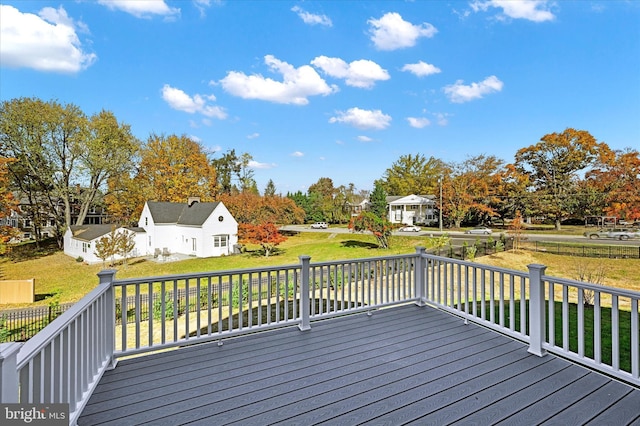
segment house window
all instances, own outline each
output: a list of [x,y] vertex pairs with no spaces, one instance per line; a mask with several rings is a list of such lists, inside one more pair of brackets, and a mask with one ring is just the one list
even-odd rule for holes
[[148,244],[150,248],[152,244],[151,236],[149,236],[148,239]]
[[82,249],[83,253],[87,253],[90,249],[91,247],[90,243],[84,243],[83,241],[82,245]]
[[192,250],[194,253],[197,249],[197,242],[196,238],[192,238]]
[[148,226],[148,217],[145,217],[145,226]]
[[215,235],[213,236],[214,240],[214,247],[227,247],[228,243],[228,235]]

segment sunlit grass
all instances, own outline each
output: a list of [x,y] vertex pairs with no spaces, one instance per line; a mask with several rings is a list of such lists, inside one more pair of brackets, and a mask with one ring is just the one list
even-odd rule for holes
[[[378,248],[374,236],[362,234],[340,234],[303,232],[289,238],[279,246],[276,254],[269,257],[262,256],[257,246],[249,246],[247,252],[239,255],[202,259],[195,258],[177,262],[157,262],[146,259],[133,259],[128,266],[117,265],[117,278],[143,277],[196,272],[297,264],[301,255],[310,255],[313,262],[413,253],[417,246],[431,247],[432,242],[429,237],[403,236],[392,236],[391,248],[386,250]],[[50,296],[58,292],[60,303],[78,301],[98,284],[97,273],[102,269],[102,265],[89,265],[78,262],[60,252],[14,263],[7,258],[0,258],[0,279],[25,279],[34,278],[38,305],[47,305],[51,300]],[[571,266],[578,258],[531,252],[509,252],[477,258],[476,262],[525,271],[529,263],[541,263],[548,266],[546,274],[566,278],[574,278]],[[607,270],[605,284],[612,286],[640,291],[640,259],[590,259],[589,262],[605,262]],[[22,305],[2,305],[3,309],[26,306]]]

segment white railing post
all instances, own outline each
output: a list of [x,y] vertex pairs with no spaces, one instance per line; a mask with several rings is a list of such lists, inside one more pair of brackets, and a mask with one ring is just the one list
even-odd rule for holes
[[[528,264],[529,274],[529,283],[530,287],[529,296],[529,334],[530,342],[528,352],[541,357],[545,355],[546,351],[543,347],[545,340],[545,328],[546,324],[545,311],[545,293],[542,278],[546,269],[546,265],[536,264]],[[521,295],[521,303],[525,303],[525,295]],[[551,311],[550,315],[554,314]]]
[[105,346],[109,359],[109,364],[107,368],[111,369],[115,368],[116,362],[116,358],[114,357],[115,347],[115,295],[113,283],[117,271],[113,269],[109,269],[107,270],[103,270],[98,273],[99,281],[99,285],[108,285],[109,287],[104,296],[106,300],[105,318],[104,318],[106,330],[105,339]]
[[17,355],[22,345],[21,343],[13,342],[0,344],[0,402],[4,404],[7,403],[19,403],[19,380],[17,368]]
[[310,295],[309,297],[310,289],[309,279],[310,273],[310,261],[311,257],[307,255],[301,255],[299,257],[301,264],[300,300],[300,323],[298,326],[301,331],[305,331],[310,329]]
[[425,247],[419,246],[415,248],[417,257],[414,268],[415,268],[414,282],[415,296],[419,299],[414,303],[419,306],[426,306],[426,291],[427,286],[426,281],[428,274],[425,273],[426,265],[426,259],[421,255],[425,255]]

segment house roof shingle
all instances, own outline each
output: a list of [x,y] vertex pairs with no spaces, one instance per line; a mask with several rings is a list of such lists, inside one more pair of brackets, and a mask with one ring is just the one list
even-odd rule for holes
[[219,202],[207,203],[196,202],[190,205],[183,203],[161,202],[147,202],[152,218],[156,224],[175,224],[191,226],[201,226],[210,216],[219,204]]

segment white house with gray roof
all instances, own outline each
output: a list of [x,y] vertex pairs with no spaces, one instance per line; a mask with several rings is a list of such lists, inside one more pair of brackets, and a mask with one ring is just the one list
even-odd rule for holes
[[[81,257],[86,263],[99,263],[103,261],[95,254],[96,248],[96,243],[103,237],[111,233],[114,225],[104,224],[99,225],[86,225],[72,226],[64,233],[64,253],[72,257],[77,258]],[[139,228],[131,227],[118,227],[114,232],[121,233],[133,234],[136,245],[134,249],[129,253],[128,257],[138,257],[144,255],[140,248],[144,243],[144,230]],[[114,259],[118,260],[123,257],[115,254]]]
[[[238,242],[238,223],[222,202],[203,203],[191,198],[188,203],[156,202],[149,201],[145,204],[137,227],[120,227],[116,232],[134,233],[135,248],[129,256],[134,257],[154,255],[164,257],[176,254],[205,258],[232,254]],[[95,255],[95,245],[99,239],[111,232],[113,225],[86,225],[82,226],[72,226],[64,235],[64,253],[75,258],[82,257],[86,263],[98,263],[102,261]]]
[[198,257],[213,257],[232,254],[237,241],[238,224],[226,207],[222,202],[204,203],[193,201],[187,203],[155,202],[150,201],[145,204],[138,224],[145,232],[146,236],[143,252],[149,255],[160,252],[178,253]]

